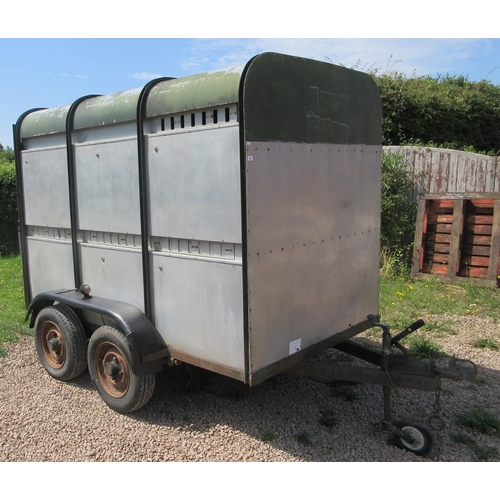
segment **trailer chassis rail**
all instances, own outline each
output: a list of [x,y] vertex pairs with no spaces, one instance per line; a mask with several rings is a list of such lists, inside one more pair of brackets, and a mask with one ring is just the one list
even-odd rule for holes
[[396,445],[419,455],[427,455],[432,448],[433,439],[429,430],[417,424],[395,421],[392,417],[392,392],[401,388],[435,392],[436,398],[433,411],[428,420],[429,426],[436,431],[444,430],[444,423],[439,415],[441,386],[442,379],[474,381],[477,374],[477,367],[472,361],[459,359],[452,357],[447,365],[439,364],[432,360],[425,360],[411,357],[400,341],[424,325],[423,319],[417,321],[393,337],[387,324],[376,322],[374,316],[368,316],[372,326],[382,328],[382,349],[378,350],[351,340],[347,340],[334,346],[334,348],[376,366],[376,368],[318,361],[313,359],[301,361],[287,372],[305,376],[325,382],[342,381],[365,384],[381,385],[383,389],[384,407],[383,428],[392,434]]

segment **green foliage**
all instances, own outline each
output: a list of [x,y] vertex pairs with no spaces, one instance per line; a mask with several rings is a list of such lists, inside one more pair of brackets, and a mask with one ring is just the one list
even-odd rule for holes
[[320,410],[321,415],[318,420],[320,424],[328,428],[328,429],[332,429],[338,422],[338,421],[334,414],[331,410]]
[[402,277],[397,278],[382,274],[380,278],[380,314],[384,322],[390,324],[395,333],[405,328],[418,319],[423,318],[426,324],[419,332],[431,332],[434,338],[457,334],[452,321],[437,320],[432,316],[445,314],[463,316],[489,317],[500,320],[500,312],[498,305],[500,298],[500,288],[493,289],[470,284],[452,284],[442,283],[436,280],[426,280],[410,279]]
[[479,405],[467,414],[462,414],[458,415],[457,420],[459,424],[471,429],[474,431],[484,434],[490,435],[498,433],[500,430],[500,419],[484,408]]
[[264,442],[270,442],[276,439],[276,435],[274,432],[265,429],[260,431],[260,439]]
[[500,119],[500,87],[487,81],[473,82],[461,76],[448,76],[434,78],[429,76],[418,77],[414,75],[410,77],[395,71],[389,71],[379,75],[375,69],[372,75],[379,89],[383,108],[383,145],[426,145],[494,155],[500,148],[500,130],[497,125]]
[[431,339],[421,336],[416,337],[409,337],[408,343],[410,348],[409,355],[422,359],[438,359],[442,358],[449,357],[449,355],[442,351],[442,349]]
[[18,255],[0,258],[0,356],[4,353],[2,346],[15,341],[21,336],[29,333],[28,325],[23,321],[26,313],[24,305],[24,292],[21,259]]
[[475,440],[468,436],[464,434],[461,434],[452,436],[453,441],[456,443],[463,444],[470,448],[474,452],[476,456],[479,461],[497,461],[500,457],[500,453],[494,447],[488,446],[481,446],[477,444]]
[[358,398],[358,394],[347,384],[334,384],[334,387],[332,391],[332,395],[347,402],[355,402]]
[[295,437],[298,442],[303,445],[311,445],[312,443],[312,441],[308,433],[303,432],[296,435]]
[[386,274],[397,276],[409,274],[414,237],[417,204],[413,200],[413,181],[410,174],[406,168],[404,156],[400,154],[386,153],[382,155],[382,169],[381,232],[381,244],[382,266]]
[[497,350],[500,349],[500,347],[499,343],[491,339],[479,339],[474,342],[473,342],[472,346],[476,348],[485,348],[493,350]]
[[5,149],[1,148],[0,151],[0,256],[18,252],[18,219],[15,162],[14,161],[14,153],[10,148]]

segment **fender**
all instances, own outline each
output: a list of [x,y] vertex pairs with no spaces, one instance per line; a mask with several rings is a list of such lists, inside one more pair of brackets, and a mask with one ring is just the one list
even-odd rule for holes
[[165,343],[156,329],[143,312],[136,307],[128,303],[87,294],[83,294],[75,289],[69,290],[59,290],[42,292],[36,295],[29,305],[25,320],[31,315],[30,328],[34,326],[36,318],[43,308],[52,305],[56,302],[64,304],[74,309],[87,310],[106,316],[114,323],[118,325],[126,335],[131,355],[131,367],[133,372],[138,375],[157,372],[163,370],[164,364],[162,358],[168,357],[169,352]]

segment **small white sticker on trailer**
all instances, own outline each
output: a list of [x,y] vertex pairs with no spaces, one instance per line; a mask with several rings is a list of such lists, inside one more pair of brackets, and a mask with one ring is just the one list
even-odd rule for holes
[[289,353],[290,355],[295,353],[301,350],[301,340],[300,338],[290,342],[289,347]]

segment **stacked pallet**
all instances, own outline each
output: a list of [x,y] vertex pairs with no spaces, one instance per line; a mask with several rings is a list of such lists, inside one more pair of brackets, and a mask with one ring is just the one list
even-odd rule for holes
[[497,287],[499,274],[500,193],[468,194],[432,195],[425,196],[419,201],[412,271],[413,276],[422,278],[433,277],[445,281],[461,281],[474,280],[477,284]]

